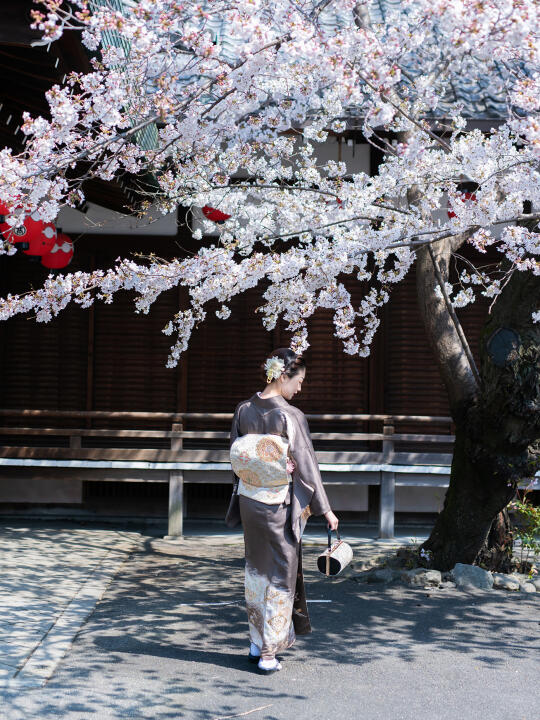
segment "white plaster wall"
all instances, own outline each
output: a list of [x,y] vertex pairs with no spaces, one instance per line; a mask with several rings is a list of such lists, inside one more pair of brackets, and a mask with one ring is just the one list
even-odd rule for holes
[[395,489],[395,512],[441,512],[447,488],[442,487],[438,488],[426,487],[413,487],[397,486]]
[[[351,139],[348,143],[343,141],[339,142],[335,136],[330,136],[324,143],[314,143],[314,151],[313,155],[316,159],[317,164],[323,164],[330,160],[346,162],[347,173],[353,173],[364,172],[370,175],[370,145],[366,143],[354,143]],[[200,229],[204,236],[218,236],[220,231],[220,226],[211,224],[207,226],[204,222],[204,217],[200,209],[193,207],[191,223],[194,230]],[[246,171],[236,173],[234,177],[238,179],[247,176]],[[294,161],[291,166],[295,167]]]
[[26,478],[19,475],[14,477],[0,477],[0,503],[82,503],[82,481],[69,478]]
[[339,142],[336,137],[331,136],[323,143],[314,145],[314,155],[317,159],[317,163],[324,163],[331,159],[337,161],[345,162],[347,169],[347,173],[355,173],[364,172],[369,175],[370,173],[370,150],[371,146],[367,143],[354,143],[351,139],[348,143],[343,141]]
[[[0,503],[67,503],[78,504],[82,502],[82,481],[71,477],[62,478],[38,477],[22,477],[19,470],[16,477],[0,477]],[[395,490],[395,512],[440,512],[447,488],[412,487],[397,486]],[[346,485],[342,486],[326,484],[325,488],[333,510],[338,511],[368,511],[368,485]]]
[[352,486],[353,485],[343,486],[338,486],[326,485],[325,487],[329,500],[331,506],[334,511],[368,511],[368,486],[364,485]]
[[[329,160],[341,161],[346,163],[347,169],[347,173],[353,173],[364,172],[370,175],[370,152],[371,146],[367,143],[355,143],[352,139],[347,142],[343,141],[339,142],[337,137],[333,136],[329,136],[325,142],[319,143],[313,143],[314,150],[313,155],[318,165],[325,163]],[[238,178],[247,177],[246,171],[240,171],[233,176]],[[295,139],[295,147],[298,148],[300,143],[300,139]],[[296,168],[296,163],[292,161],[292,167]]]
[[66,233],[103,234],[113,235],[118,234],[162,236],[172,236],[177,234],[177,213],[174,212],[164,216],[156,208],[150,208],[142,218],[124,214],[110,210],[89,202],[88,211],[84,213],[67,206],[62,208],[55,222],[56,226]]
[[[396,486],[395,491],[395,512],[441,512],[447,488],[415,487]],[[348,485],[342,486],[326,484],[325,487],[332,509],[336,511],[368,511],[368,485]]]

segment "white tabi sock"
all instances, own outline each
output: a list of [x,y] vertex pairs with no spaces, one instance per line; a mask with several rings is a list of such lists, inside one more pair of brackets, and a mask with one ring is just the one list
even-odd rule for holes
[[251,642],[250,647],[250,655],[260,657],[261,653],[260,649],[259,648],[255,643]]
[[258,663],[258,667],[263,670],[271,670],[275,669],[280,670],[282,669],[281,663],[275,658],[269,660],[265,660],[261,658]]

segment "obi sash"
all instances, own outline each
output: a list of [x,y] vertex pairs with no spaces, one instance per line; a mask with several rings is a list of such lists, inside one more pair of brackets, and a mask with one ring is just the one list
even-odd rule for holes
[[243,495],[266,504],[280,504],[285,501],[291,476],[287,469],[288,441],[278,435],[249,433],[236,438],[230,448],[230,459],[233,472],[239,477],[238,490],[238,495]]

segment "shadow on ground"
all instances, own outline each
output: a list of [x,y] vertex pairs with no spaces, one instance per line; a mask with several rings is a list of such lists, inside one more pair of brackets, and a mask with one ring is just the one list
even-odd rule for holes
[[[330,706],[345,693],[356,699],[372,684],[378,687],[383,703],[389,668],[396,667],[407,677],[403,664],[413,664],[412,677],[422,668],[441,666],[434,683],[443,675],[452,683],[458,667],[470,666],[483,670],[504,668],[509,662],[530,658],[539,623],[534,599],[497,592],[472,594],[451,590],[415,590],[398,585],[385,586],[361,584],[349,579],[325,578],[315,570],[318,547],[304,548],[304,563],[313,635],[298,638],[296,645],[283,655],[286,670],[269,677],[258,676],[246,658],[248,642],[243,593],[243,544],[189,540],[175,547],[153,540],[144,551],[134,553],[79,634],[72,649],[42,693],[12,695],[8,720],[17,720],[39,705],[39,720],[62,718],[132,718],[213,720],[260,708],[252,716],[258,720],[301,719],[308,713],[315,696],[328,699]],[[403,718],[420,717],[414,699]],[[391,717],[382,710],[380,717],[374,709],[369,719]],[[317,720],[332,716],[328,714],[311,716]],[[431,678],[422,680],[430,691]]]

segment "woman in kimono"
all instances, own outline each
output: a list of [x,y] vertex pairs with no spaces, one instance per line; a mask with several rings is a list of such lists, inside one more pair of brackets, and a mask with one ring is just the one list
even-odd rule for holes
[[[301,556],[301,537],[309,515],[324,515],[330,528],[336,530],[339,522],[331,509],[323,486],[306,419],[302,411],[287,402],[300,390],[306,374],[305,360],[288,348],[278,348],[263,364],[267,384],[263,391],[238,404],[234,413],[230,437],[231,446],[238,437],[249,434],[271,434],[288,444],[287,473],[288,483],[281,488],[266,487],[246,474],[234,475],[235,489],[227,520],[230,526],[242,519],[245,544],[245,594],[251,643],[249,655],[250,661],[258,664],[258,671],[264,675],[282,669],[275,655],[294,644],[296,634],[308,634],[311,630],[304,589]],[[234,502],[237,498],[240,517],[234,517]],[[270,446],[265,450],[270,453],[269,460],[274,449]]]

